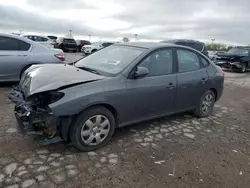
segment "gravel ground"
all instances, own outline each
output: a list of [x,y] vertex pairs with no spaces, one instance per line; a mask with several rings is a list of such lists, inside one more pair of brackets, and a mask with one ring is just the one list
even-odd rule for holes
[[[66,143],[60,143],[47,146],[37,146],[34,141],[35,137],[24,137],[17,132],[13,111],[13,105],[7,98],[10,91],[10,84],[5,84],[0,87],[0,146],[0,187],[24,188],[29,187],[49,188],[60,187],[64,188],[73,187],[93,188],[100,187],[105,188],[152,187],[163,188],[167,187],[174,188],[211,188],[240,187],[248,188],[250,183],[250,148],[249,143],[250,137],[249,133],[250,111],[250,74],[240,74],[227,72],[223,97],[216,105],[212,117],[198,119],[186,113],[159,119],[123,128],[116,131],[111,143],[104,148],[94,152],[82,153]],[[72,61],[80,56],[68,53],[66,58]]]
[[71,63],[83,57],[84,56],[83,53],[79,52],[80,53],[65,53],[66,64],[67,63]]

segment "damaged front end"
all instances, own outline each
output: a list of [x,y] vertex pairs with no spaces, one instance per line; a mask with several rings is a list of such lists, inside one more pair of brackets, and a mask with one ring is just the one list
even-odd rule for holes
[[58,129],[60,122],[60,118],[54,115],[48,105],[61,99],[64,95],[64,93],[56,91],[49,91],[32,95],[26,98],[22,92],[18,87],[14,87],[9,97],[15,104],[15,108],[14,110],[18,125],[18,129],[24,134],[28,134],[29,135],[33,134],[38,135],[44,135],[48,139],[56,138],[60,135]]

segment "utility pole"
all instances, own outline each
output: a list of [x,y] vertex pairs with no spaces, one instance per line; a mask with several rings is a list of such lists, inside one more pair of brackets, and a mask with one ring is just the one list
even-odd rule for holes
[[214,43],[215,39],[211,39],[212,43],[213,52],[214,51],[215,51],[214,47]]
[[211,39],[212,43],[212,46],[213,44],[215,40],[216,39]]
[[22,30],[20,28],[19,33],[20,36],[22,34]]
[[89,35],[89,42],[91,39],[91,35],[89,33],[88,37]]
[[135,40],[136,42],[138,38],[138,34],[134,34]]
[[72,30],[69,30],[70,34],[69,32],[69,37],[72,38]]

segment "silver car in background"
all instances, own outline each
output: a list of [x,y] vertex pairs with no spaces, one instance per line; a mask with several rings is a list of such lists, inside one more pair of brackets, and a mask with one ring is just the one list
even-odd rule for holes
[[65,59],[63,52],[55,49],[50,49],[45,46],[28,39],[19,36],[8,34],[0,34],[0,82],[11,81],[19,81],[22,74],[26,69],[32,65],[37,64],[60,64],[64,63]]

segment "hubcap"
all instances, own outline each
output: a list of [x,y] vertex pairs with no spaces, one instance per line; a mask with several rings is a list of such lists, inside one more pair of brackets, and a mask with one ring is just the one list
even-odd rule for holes
[[211,94],[207,94],[204,98],[202,102],[202,106],[201,107],[202,113],[204,113],[204,114],[209,112],[211,110],[213,103],[213,95]]
[[84,143],[88,145],[97,145],[104,141],[106,137],[107,137],[110,130],[110,122],[105,116],[101,115],[97,115],[90,117],[83,125],[81,131],[81,138]]

